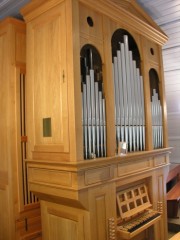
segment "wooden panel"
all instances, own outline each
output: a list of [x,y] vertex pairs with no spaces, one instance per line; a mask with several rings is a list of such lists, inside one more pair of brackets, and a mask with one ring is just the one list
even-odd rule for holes
[[35,204],[30,204],[25,206],[24,211],[20,212],[18,219],[16,221],[16,233],[17,239],[26,240],[37,239],[41,237],[41,215],[39,202]]
[[52,240],[50,239],[57,240],[91,240],[88,229],[86,232],[86,226],[88,226],[88,215],[86,215],[86,211],[80,209],[76,209],[71,207],[64,206],[59,204],[42,202],[42,213],[44,225],[46,228],[43,232],[43,239],[46,240]]
[[[79,14],[80,22],[80,32],[81,36],[84,35],[85,35],[84,37],[88,39],[89,38],[93,38],[91,37],[97,38],[103,40],[103,36],[102,21],[102,15],[94,11],[89,8],[88,8],[82,4],[79,4],[79,10],[80,16]],[[92,20],[93,27],[88,24],[88,18]]]
[[102,195],[97,197],[96,200],[96,210],[97,208],[96,216],[98,228],[96,229],[98,229],[98,233],[97,234],[98,238],[96,239],[106,239],[106,214],[104,210],[106,209],[106,205],[105,196],[104,194]]
[[10,239],[10,229],[9,222],[10,224],[9,219],[9,213],[8,198],[8,194],[7,190],[1,190],[0,188],[0,214],[1,212],[0,217],[0,240]]
[[29,180],[30,182],[45,183],[56,185],[69,186],[73,185],[72,184],[72,178],[71,173],[67,172],[60,171],[54,170],[45,169],[29,168]]
[[165,185],[164,184],[164,178],[163,174],[161,175],[159,175],[157,179],[158,179],[158,201],[163,202],[164,200],[164,193],[165,195],[164,189]]
[[16,53],[16,59],[17,63],[25,63],[26,55],[26,37],[24,32],[20,32],[20,31],[16,33],[16,50],[15,55]]
[[167,163],[167,161],[166,157],[158,157],[154,159],[154,164],[155,166],[159,166]]
[[24,238],[26,237],[24,236],[31,234],[33,235],[35,233],[37,234],[38,231],[39,235],[41,235],[41,217],[39,216],[31,218],[27,218],[21,219],[16,221],[16,231],[18,231],[19,236],[23,237]]
[[0,189],[5,190],[8,184],[8,172],[2,171],[0,171]]
[[0,118],[1,135],[0,139],[1,153],[1,159],[0,170],[6,170],[8,169],[7,165],[8,163],[7,158],[8,154],[7,153],[8,145],[7,136],[8,116],[8,103],[9,103],[6,97],[9,92],[8,85],[8,81],[4,80],[7,78],[7,72],[9,71],[8,66],[8,62],[6,50],[7,48],[7,44],[6,31],[5,33],[4,31],[0,33],[0,72],[1,76],[0,81],[1,88],[0,95],[0,108],[3,115],[4,116]]
[[[164,203],[165,199],[165,186],[164,177],[162,173],[161,175],[159,175],[157,179],[158,181],[157,180],[158,186],[158,201],[162,203]],[[166,232],[167,229],[165,228],[164,227],[165,222],[166,218],[166,214],[167,214],[164,210],[167,208],[163,207],[162,210],[162,215],[164,215],[164,216],[161,220],[161,221],[156,224],[159,224],[159,230],[161,230],[159,234],[160,234],[159,239],[160,240],[164,240],[167,233]]]
[[56,239],[60,240],[69,239],[74,240],[78,240],[77,223],[78,222],[69,219],[65,219],[60,217],[58,217],[54,215],[50,215],[49,218],[49,222],[50,228],[51,230],[49,234],[51,234],[51,238],[55,240]]
[[102,168],[96,169],[86,171],[85,174],[85,184],[88,185],[95,183],[101,182],[107,180],[109,180],[111,177],[110,167],[106,167]]
[[141,171],[146,170],[151,168],[151,160],[149,159],[145,160],[136,160],[136,164],[134,165],[135,164],[128,162],[130,163],[126,163],[122,165],[123,164],[118,164],[118,177],[123,176],[127,174],[131,174],[136,173]]
[[143,50],[146,53],[148,61],[153,62],[157,64],[159,64],[160,59],[159,58],[159,50],[158,45],[144,38],[142,38]]
[[37,232],[35,232],[24,236],[19,239],[20,240],[42,240],[42,236],[41,233]]
[[89,210],[91,213],[91,225],[92,239],[97,240],[104,239],[108,239],[108,219],[112,217],[115,217],[116,212],[115,208],[116,208],[115,189],[115,185],[113,184],[108,184],[95,188],[89,189]]
[[[154,195],[153,193],[154,208],[159,209],[159,210],[162,214],[162,218],[161,219],[155,226],[155,235],[156,239],[161,240],[162,240],[166,239],[167,233],[167,224],[166,226],[167,221],[166,202],[166,187],[165,174],[169,173],[167,171],[168,170],[167,168],[163,170],[162,168],[160,169],[158,169],[155,173],[155,177],[153,180],[153,189]],[[164,172],[166,171],[166,173]]]
[[[53,152],[68,151],[69,147],[68,134],[68,122],[67,99],[67,85],[66,62],[66,40],[65,17],[65,5],[62,3],[37,18],[32,22],[31,31],[32,41],[30,42],[30,48],[33,54],[31,76],[29,76],[30,86],[31,95],[28,94],[28,99],[31,99],[31,103],[33,104],[33,110],[32,115],[34,118],[31,122],[29,131],[32,131],[32,121],[34,124],[33,133],[34,135],[35,143],[37,151],[46,151]],[[47,137],[43,135],[43,119],[47,118],[51,118],[51,136]]]

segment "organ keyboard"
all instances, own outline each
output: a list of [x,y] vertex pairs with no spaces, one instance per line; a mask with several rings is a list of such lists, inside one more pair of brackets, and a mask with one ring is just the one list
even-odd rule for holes
[[117,192],[117,204],[119,212],[119,216],[117,222],[117,235],[123,239],[130,239],[149,227],[156,223],[161,217],[161,213],[152,209],[152,204],[150,203],[147,188],[145,184],[142,184],[137,186],[123,191]]

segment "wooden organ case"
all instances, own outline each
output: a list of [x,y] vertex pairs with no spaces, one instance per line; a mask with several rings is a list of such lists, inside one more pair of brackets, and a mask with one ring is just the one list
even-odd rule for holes
[[[167,240],[167,227],[165,189],[170,149],[167,142],[166,109],[161,50],[167,37],[143,10],[133,0],[42,0],[32,1],[21,10],[27,25],[27,112],[26,116],[28,141],[27,159],[28,167],[28,178],[30,190],[40,199],[42,222],[42,229],[43,239],[104,240],[126,239],[141,240]],[[141,215],[147,213],[143,220],[138,220]]]

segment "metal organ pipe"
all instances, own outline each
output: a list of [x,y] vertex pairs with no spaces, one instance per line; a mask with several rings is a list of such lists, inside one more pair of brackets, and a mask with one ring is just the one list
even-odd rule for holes
[[120,49],[117,50],[116,54],[113,58],[113,73],[115,93],[115,98],[116,128],[116,132],[117,148],[120,141],[121,142],[126,142],[128,145],[128,151],[140,151],[145,150],[145,128],[144,105],[143,80],[142,76],[140,74],[140,70],[136,66],[136,62],[137,61],[133,60],[132,53],[129,49],[128,36],[124,34],[123,38],[123,42],[120,42]]
[[[128,122],[128,110],[127,93],[127,88],[126,73],[125,60],[125,56],[124,43],[120,43],[121,52],[121,56],[122,62],[121,60],[122,66],[122,73],[118,73],[121,74],[122,74],[123,90],[123,94],[124,110],[124,136],[125,134],[124,140],[127,144],[128,142],[128,126],[127,128]],[[118,68],[119,70],[121,69],[119,68]]]
[[130,81],[131,87],[132,103],[132,145],[133,151],[136,151],[136,112],[135,105],[136,107],[135,96],[135,76],[134,65],[136,68],[135,63],[136,65],[135,61],[133,61],[132,51],[129,51],[130,70],[130,77],[131,83]]
[[82,104],[83,102],[82,109],[83,114],[82,117],[83,115],[83,120],[82,125],[83,123],[83,128],[84,144],[84,151],[85,159],[87,159],[88,155],[88,148],[87,143],[88,145],[88,138],[87,140],[88,136],[87,121],[87,97],[86,84],[83,83],[83,87],[82,92],[83,97]]
[[142,147],[144,151],[145,149],[145,119],[144,104],[144,94],[143,83],[143,79],[141,75],[140,77],[141,85],[140,83],[141,87],[141,95],[142,109],[142,141],[143,145]]
[[105,98],[103,92],[103,86],[102,81],[99,76],[101,75],[99,70],[93,66],[93,57],[94,57],[92,49],[90,47],[87,59],[90,61],[86,61],[86,57],[81,57],[81,72],[82,86],[83,84],[82,91],[82,112],[83,120],[82,118],[83,126],[83,134],[84,138],[83,140],[84,148],[84,159],[90,159],[98,157],[106,157],[106,113]]

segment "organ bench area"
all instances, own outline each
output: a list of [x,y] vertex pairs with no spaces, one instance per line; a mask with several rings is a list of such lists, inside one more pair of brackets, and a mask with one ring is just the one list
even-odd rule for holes
[[161,48],[168,38],[134,0],[42,0],[32,1],[20,10],[27,26],[27,39],[26,118],[27,148],[26,160],[28,167],[28,185],[31,192],[38,197],[41,206],[42,236],[43,240],[121,240],[125,239],[142,240],[167,240],[166,178],[168,173],[170,149],[167,142],[166,108]]

